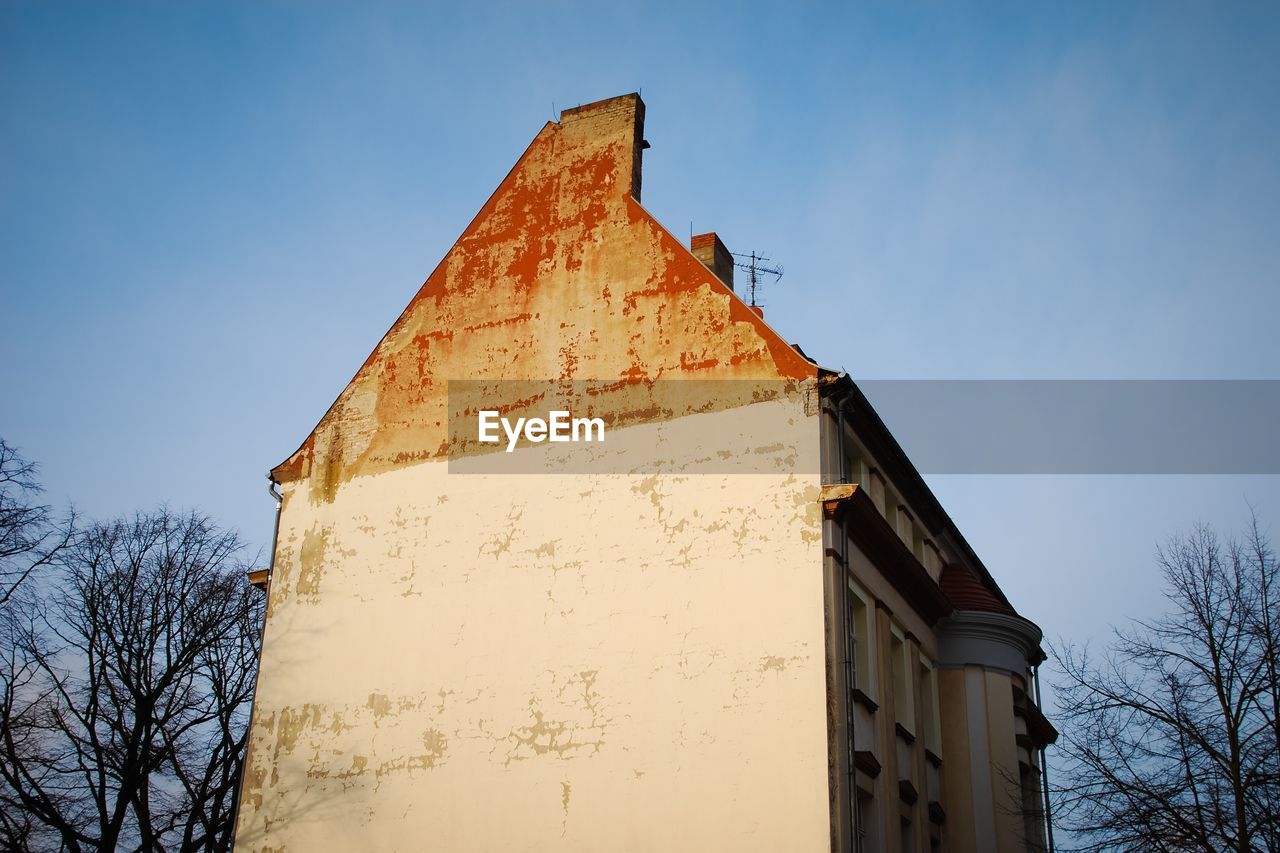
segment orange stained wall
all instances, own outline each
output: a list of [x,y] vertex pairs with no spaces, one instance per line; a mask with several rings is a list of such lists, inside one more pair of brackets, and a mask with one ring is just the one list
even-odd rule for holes
[[666,231],[638,202],[644,104],[634,94],[566,111],[559,122],[544,127],[298,451],[272,472],[280,483],[312,476],[311,499],[330,500],[337,485],[357,476],[448,455],[447,384],[449,379],[616,380],[621,384],[663,379],[803,379],[816,377],[817,367],[803,359]]

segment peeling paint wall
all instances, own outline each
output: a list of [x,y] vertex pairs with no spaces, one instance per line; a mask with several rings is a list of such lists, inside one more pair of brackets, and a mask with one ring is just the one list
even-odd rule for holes
[[[818,467],[793,461],[817,456],[818,418],[803,400],[817,373],[649,216],[637,201],[643,104],[632,95],[580,109],[545,127],[301,448],[275,471],[285,495],[237,838],[242,849],[653,850],[820,850],[829,848],[821,521]],[[473,379],[617,380],[612,393],[625,402],[632,386],[654,379],[786,379],[802,390],[781,401],[703,400],[626,423],[631,453],[648,431],[696,459],[715,449],[718,435],[745,422],[757,425],[761,449],[784,461],[759,474],[682,474],[679,458],[666,473],[558,475],[549,460],[544,474],[449,474],[446,382]],[[544,447],[517,450],[536,462]]]

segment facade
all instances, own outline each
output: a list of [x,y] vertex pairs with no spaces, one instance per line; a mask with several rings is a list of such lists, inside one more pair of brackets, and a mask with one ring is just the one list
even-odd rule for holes
[[[566,111],[544,127],[300,448],[271,473],[281,495],[260,671],[238,817],[237,845],[245,849],[1012,851],[1042,846],[1040,749],[1055,736],[1034,702],[1040,631],[1015,612],[852,381],[809,360],[732,291],[732,257],[714,234],[684,246],[640,205],[644,104],[631,94]],[[528,415],[560,405],[607,421],[609,440],[585,449],[524,440],[507,453],[467,430],[479,410]]]

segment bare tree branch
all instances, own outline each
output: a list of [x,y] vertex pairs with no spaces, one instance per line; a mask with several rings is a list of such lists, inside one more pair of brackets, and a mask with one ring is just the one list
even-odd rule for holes
[[75,529],[74,516],[70,511],[64,519],[56,519],[51,508],[35,501],[43,489],[38,479],[39,465],[24,459],[17,449],[0,437],[0,606],[7,604],[26,580],[38,570],[49,565],[60,551],[68,545]]
[[21,617],[9,620],[0,663],[0,812],[0,843],[18,849],[229,850],[234,806],[242,765],[262,617],[261,595],[245,584],[241,542],[197,514],[178,515],[165,510],[91,526],[77,535],[59,556],[57,582],[20,597]]
[[1058,653],[1061,736],[1057,751],[1065,761],[1054,796],[1058,821],[1091,849],[1125,850],[1218,851],[1280,851],[1280,725],[1277,721],[1280,693],[1276,678],[1280,631],[1275,604],[1280,568],[1255,516],[1244,539],[1224,541],[1204,525],[1171,540],[1156,552],[1171,609],[1164,617],[1119,630],[1103,659],[1091,658],[1087,648],[1067,647]]

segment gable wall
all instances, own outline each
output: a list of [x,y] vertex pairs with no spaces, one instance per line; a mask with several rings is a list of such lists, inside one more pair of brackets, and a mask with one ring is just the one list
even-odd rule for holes
[[[821,529],[813,366],[792,351],[649,216],[634,198],[641,103],[625,97],[589,107],[546,126],[301,448],[275,471],[285,494],[238,834],[244,849],[657,850],[689,849],[816,850],[829,848]],[[515,453],[542,474],[449,474],[448,379],[602,380],[595,404],[634,440],[600,451],[622,455],[607,473],[564,475],[545,445]],[[717,399],[653,401],[652,379],[786,380],[792,392],[762,403],[729,391]],[[692,462],[713,453],[735,433],[763,460],[752,474],[693,473]],[[662,471],[645,470],[644,446],[672,450]]]

